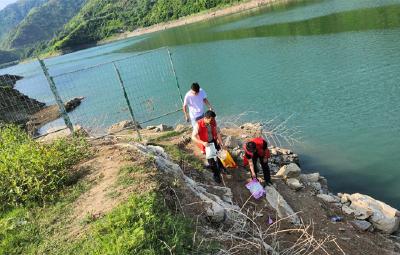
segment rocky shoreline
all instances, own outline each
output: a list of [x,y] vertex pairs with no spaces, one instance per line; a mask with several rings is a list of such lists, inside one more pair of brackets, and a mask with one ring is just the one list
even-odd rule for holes
[[6,75],[0,75],[0,122],[9,123],[14,123],[25,127],[31,116],[44,108],[45,104],[29,97],[23,94],[14,88],[17,81],[24,77],[13,75]]
[[[330,254],[400,254],[399,214],[398,210],[369,196],[357,193],[353,194],[340,193],[334,194],[329,190],[328,180],[319,173],[305,173],[298,164],[302,161],[298,155],[288,149],[270,146],[271,157],[269,162],[274,185],[265,187],[266,196],[257,200],[251,197],[245,185],[250,179],[248,171],[241,166],[241,159],[243,141],[257,134],[260,124],[247,123],[239,127],[221,129],[224,141],[239,165],[237,169],[229,170],[230,174],[224,174],[224,184],[220,185],[214,183],[211,172],[190,168],[195,157],[202,161],[202,155],[196,155],[198,149],[190,140],[191,128],[179,124],[175,128],[164,125],[144,127],[140,132],[145,141],[140,143],[131,141],[138,139],[128,120],[114,125],[108,136],[102,138],[106,142],[121,147],[133,149],[154,160],[164,180],[170,182],[176,193],[173,197],[180,206],[183,214],[198,223],[196,227],[204,235],[225,245],[228,241],[230,246],[240,245],[246,239],[250,247],[254,248],[253,242],[257,243],[266,254],[279,254],[282,249],[277,247],[274,240],[278,237],[285,243],[295,244],[303,241],[304,235],[313,240],[309,245],[316,249],[321,246],[327,248]],[[167,149],[176,145],[180,155],[178,159]],[[278,223],[280,230],[275,233],[271,233],[271,227]],[[315,254],[328,254],[324,253],[315,252]],[[275,239],[270,240],[272,234]]]
[[[44,125],[61,117],[58,105],[51,105],[47,106],[46,104],[35,99],[30,98],[14,88],[17,81],[23,79],[21,76],[5,74],[7,75],[0,75],[0,122],[18,124],[28,131],[32,135],[37,135],[37,131]],[[64,104],[66,111],[70,112],[79,106],[84,99],[84,97],[77,97],[68,101]]]
[[[398,210],[369,196],[358,193],[350,194],[342,193],[334,194],[329,189],[328,180],[319,173],[304,173],[299,164],[301,160],[298,155],[288,149],[270,146],[271,155],[270,162],[274,185],[265,187],[267,206],[273,209],[277,216],[276,221],[284,220],[298,227],[303,227],[308,215],[313,220],[321,222],[314,225],[315,229],[341,240],[345,249],[353,251],[345,254],[377,254],[376,250],[364,247],[360,241],[353,240],[351,244],[347,241],[358,237],[362,233],[366,236],[366,240],[372,244],[382,247],[384,254],[397,254],[400,250],[399,218],[400,214]],[[248,226],[244,225],[240,227],[236,226],[237,222],[243,222],[241,213],[232,214],[232,205],[242,207],[245,205],[228,202],[235,200],[235,196],[245,195],[249,192],[243,188],[234,187],[243,185],[233,180],[230,186],[227,180],[223,195],[216,195],[221,199],[216,199],[211,202],[203,200],[205,204],[210,203],[215,204],[211,207],[203,207],[211,222],[226,225],[238,232],[233,233],[228,231],[219,235],[241,234]],[[262,125],[258,123],[246,123],[237,128],[221,128],[225,144],[229,149],[239,165],[241,165],[241,158],[244,152],[242,149],[243,141],[256,135]],[[272,254],[280,254],[273,247],[263,242],[264,247]],[[180,144],[190,143],[188,137],[182,136]],[[336,246],[332,246],[332,254],[341,254]],[[140,150],[161,150],[150,146],[144,149],[143,145],[136,146],[142,146]],[[154,154],[164,157],[163,161],[169,158],[165,153],[158,152]],[[163,132],[151,126],[146,129],[155,132]],[[183,126],[179,125],[173,130],[177,132],[183,130]],[[162,169],[166,170],[166,163],[162,162]],[[172,130],[172,127],[165,127],[164,130]],[[362,253],[353,248],[360,250],[367,249]],[[214,194],[209,187],[207,191]],[[240,167],[236,171],[245,170]],[[206,184],[200,182],[200,187]],[[315,204],[309,208],[308,204]],[[242,174],[249,177],[247,173]],[[227,194],[231,194],[227,199]]]
[[[270,166],[271,171],[275,174],[274,179],[282,179],[293,191],[299,191],[307,187],[311,189],[316,198],[337,207],[343,214],[354,219],[349,223],[360,230],[373,232],[375,230],[388,234],[392,234],[399,231],[400,213],[398,210],[383,202],[366,195],[358,193],[351,194],[343,193],[333,194],[329,189],[328,184],[328,180],[317,172],[313,173],[302,173],[299,156],[288,149],[271,146],[269,148],[271,153]],[[241,148],[241,144],[237,137],[229,136],[225,140],[227,147],[231,148],[235,156],[240,157],[244,153]],[[240,129],[246,129],[256,134],[261,126],[259,123],[245,123]],[[267,191],[267,197],[271,190]]]

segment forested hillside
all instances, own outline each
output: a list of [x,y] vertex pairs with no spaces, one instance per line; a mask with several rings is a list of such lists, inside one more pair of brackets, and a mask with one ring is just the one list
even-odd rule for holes
[[0,11],[0,41],[6,36],[8,32],[15,28],[28,14],[32,8],[37,7],[48,1],[49,0],[19,0],[19,1],[6,7]]
[[57,50],[77,47],[86,44],[91,44],[117,33],[127,31],[131,31],[139,27],[143,27],[175,19],[195,13],[221,5],[232,3],[238,1],[224,0],[129,0],[122,0],[118,1],[110,0],[87,0],[86,4],[76,16],[65,26],[63,31],[59,35],[53,42],[53,47]]
[[19,59],[19,56],[16,54],[12,52],[4,51],[0,50],[0,64],[3,63],[5,63],[15,61]]
[[172,20],[215,7],[234,3],[239,1],[225,0],[73,0],[20,0],[16,3],[8,6],[0,12],[0,50],[7,51],[1,53],[0,64],[15,58],[16,54],[21,58],[27,58],[45,52],[50,52],[56,50],[73,50],[85,45],[92,44],[118,33],[129,31],[159,23]]
[[80,9],[85,0],[76,0],[72,1],[68,0],[49,0],[48,2],[39,7],[32,9],[25,19],[17,26],[15,30],[11,32],[5,44],[9,48],[20,48],[29,47],[41,42],[51,40],[56,34]]

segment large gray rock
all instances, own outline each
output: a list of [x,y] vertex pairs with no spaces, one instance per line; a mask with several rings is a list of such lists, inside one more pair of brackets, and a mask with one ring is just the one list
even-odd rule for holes
[[122,121],[113,125],[108,129],[108,133],[110,134],[112,133],[116,133],[128,128],[133,128],[135,126],[133,122],[134,121],[129,120],[126,120]]
[[376,200],[369,196],[358,193],[350,195],[349,199],[351,202],[350,208],[358,212],[366,214],[371,214],[369,220],[374,226],[376,228],[386,233],[390,234],[398,230],[400,221],[399,217],[396,216],[397,210],[386,204],[380,201]]
[[347,205],[343,205],[341,209],[342,209],[342,212],[348,215],[355,215],[356,213],[356,211],[352,209],[348,206]]
[[[55,140],[69,137],[71,134],[70,130],[64,126],[60,126],[58,127],[54,127],[47,130],[46,134],[39,138],[38,141],[45,143],[49,143],[55,141]],[[85,137],[88,137],[89,135],[87,131],[79,125],[77,125],[73,126],[74,129],[74,133]]]
[[300,180],[305,183],[315,182],[319,182],[318,181],[320,177],[320,174],[318,173],[312,173],[310,174],[301,174],[300,176]]
[[292,189],[297,191],[305,187],[300,183],[298,179],[292,178],[290,178],[286,180],[287,185]]
[[294,153],[290,154],[284,154],[280,156],[280,164],[286,165],[287,164],[294,163],[299,165],[300,163],[299,158],[297,154],[293,154]]
[[172,130],[173,128],[169,126],[162,124],[161,124],[159,125],[155,128],[156,133],[157,132],[163,132]]
[[266,186],[265,188],[266,194],[266,198],[269,203],[271,207],[275,209],[277,213],[280,218],[288,218],[288,220],[292,223],[297,225],[301,222],[298,216],[294,212],[293,210],[283,197],[280,194],[273,186]]
[[340,196],[341,202],[342,203],[344,204],[350,202],[349,197],[350,199],[350,194],[345,193]]
[[308,185],[313,189],[314,192],[319,193],[323,193],[321,184],[318,182],[313,182]]
[[276,148],[272,147],[274,148],[270,148],[271,156],[276,156],[280,155],[280,151]]
[[76,97],[72,99],[65,103],[65,110],[68,112],[70,112],[80,105],[81,103],[84,98],[85,97]]
[[[118,146],[127,147],[131,147],[136,149],[145,155],[154,158],[158,170],[162,171],[166,175],[182,181],[182,183],[191,194],[201,200],[201,206],[202,206],[208,219],[212,222],[219,223],[224,222],[224,224],[231,225],[233,230],[234,229],[239,232],[246,227],[246,219],[243,213],[240,212],[240,208],[236,205],[231,204],[230,197],[232,193],[229,188],[224,187],[210,186],[199,183],[184,174],[180,166],[171,161],[168,155],[162,147],[149,145],[146,146],[138,143],[132,144],[121,144]],[[208,188],[221,190],[223,194],[222,197],[207,191]]]
[[349,223],[353,226],[357,229],[358,229],[362,231],[366,231],[371,228],[372,224],[367,221],[361,220],[354,220]]
[[317,197],[328,203],[335,203],[339,202],[339,198],[338,200],[336,197],[326,194],[318,194]]
[[285,155],[289,155],[292,154],[292,151],[288,149],[281,148],[277,149],[279,150],[281,154]]
[[296,164],[292,163],[291,164],[281,167],[276,176],[285,178],[297,178],[300,176],[301,170]]

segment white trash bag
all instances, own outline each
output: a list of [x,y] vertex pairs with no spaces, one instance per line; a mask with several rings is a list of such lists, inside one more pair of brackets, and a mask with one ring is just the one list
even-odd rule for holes
[[217,151],[215,147],[214,143],[208,143],[208,144],[205,149],[206,149],[206,159],[212,159],[212,158],[216,159],[217,155]]

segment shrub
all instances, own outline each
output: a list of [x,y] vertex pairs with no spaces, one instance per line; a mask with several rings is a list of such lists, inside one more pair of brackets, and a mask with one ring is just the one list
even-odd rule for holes
[[75,251],[84,254],[146,254],[151,255],[166,254],[170,254],[170,249],[173,254],[191,254],[193,249],[192,245],[193,231],[191,224],[181,217],[173,215],[170,211],[166,209],[161,198],[158,198],[156,193],[151,193],[145,195],[133,196],[124,204],[119,207],[106,217],[95,223],[92,230],[80,244],[74,244],[70,251],[72,255]]
[[70,168],[88,154],[87,142],[77,136],[70,139],[61,139],[49,145],[40,144],[32,139],[18,127],[8,125],[4,126],[0,126],[0,199],[2,202],[0,206],[0,210],[21,205],[36,203],[42,204],[47,201],[52,200],[57,193],[63,186],[67,184],[72,175]]

